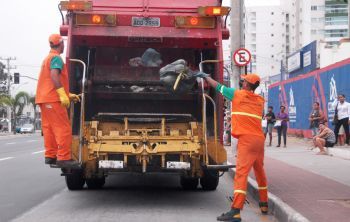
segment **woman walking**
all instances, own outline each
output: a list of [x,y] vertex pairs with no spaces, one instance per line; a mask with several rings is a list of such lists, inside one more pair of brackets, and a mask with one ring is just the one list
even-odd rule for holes
[[280,111],[277,115],[276,120],[279,121],[280,121],[280,126],[277,126],[278,138],[278,145],[275,147],[280,147],[281,143],[281,138],[283,134],[284,148],[286,148],[287,134],[287,130],[288,126],[287,123],[289,120],[289,116],[286,112],[285,114],[285,106],[283,105],[280,106]]

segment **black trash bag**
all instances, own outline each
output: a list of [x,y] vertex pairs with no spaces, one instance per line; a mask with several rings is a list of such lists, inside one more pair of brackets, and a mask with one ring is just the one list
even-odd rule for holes
[[152,48],[148,48],[142,55],[143,56],[139,57],[131,58],[129,61],[130,66],[135,67],[143,66],[144,67],[158,67],[162,64],[161,55],[161,54]]
[[[187,92],[191,90],[196,82],[196,77],[193,76],[197,73],[188,68],[187,63],[185,60],[181,59],[178,60],[165,66],[166,67],[161,68],[159,72],[160,76],[160,80],[162,84],[166,87],[168,91],[172,92],[181,93]],[[174,86],[176,82],[179,75],[183,76],[182,77],[178,83],[178,84],[175,90]]]
[[148,48],[143,54],[141,57],[142,64],[147,67],[159,67],[162,62],[161,58],[161,54],[152,48]]

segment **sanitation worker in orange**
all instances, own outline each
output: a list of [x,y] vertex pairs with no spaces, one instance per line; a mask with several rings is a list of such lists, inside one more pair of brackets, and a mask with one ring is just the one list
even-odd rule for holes
[[268,214],[268,207],[267,184],[264,166],[264,135],[261,124],[264,104],[264,99],[260,96],[254,93],[255,89],[260,85],[260,77],[255,74],[242,75],[241,90],[227,87],[213,80],[208,74],[203,73],[199,73],[195,76],[205,79],[211,87],[215,88],[217,92],[221,93],[224,97],[232,102],[231,123],[231,132],[232,136],[238,139],[236,170],[234,181],[234,196],[230,211],[229,211],[216,218],[219,221],[240,222],[241,220],[240,212],[243,208],[245,202],[247,191],[247,180],[249,172],[253,167],[259,188],[259,194],[260,200],[259,204],[261,212],[264,214]]
[[45,164],[56,164],[60,167],[73,167],[78,165],[77,161],[72,160],[71,154],[72,132],[70,122],[68,116],[67,109],[70,105],[70,101],[76,102],[80,101],[79,95],[69,93],[69,76],[65,65],[60,55],[64,52],[64,43],[62,37],[58,34],[52,34],[49,38],[50,50],[49,55],[44,60],[42,64],[37,87],[36,96],[36,104],[40,105],[41,112],[43,136],[44,136],[45,156]]

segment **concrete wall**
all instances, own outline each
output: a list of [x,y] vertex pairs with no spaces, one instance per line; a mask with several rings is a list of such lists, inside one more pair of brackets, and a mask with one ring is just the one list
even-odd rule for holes
[[345,40],[341,40],[341,42],[339,46],[335,46],[331,47],[327,46],[327,43],[320,43],[320,68],[322,68],[335,63],[341,61],[345,59],[350,58],[350,39],[343,39]]

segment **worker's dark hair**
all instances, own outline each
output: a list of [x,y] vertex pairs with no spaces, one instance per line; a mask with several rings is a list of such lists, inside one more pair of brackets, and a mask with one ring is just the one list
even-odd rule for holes
[[283,105],[282,106],[281,104],[280,109],[283,107],[284,108],[287,108]]
[[320,103],[318,102],[314,102],[315,105],[316,103],[319,107]]
[[50,43],[50,48],[55,49],[59,48],[61,44],[62,43],[55,45],[54,45]]
[[257,87],[258,88],[260,84],[260,82],[258,81],[254,84],[247,82],[249,87],[252,91],[255,91]]
[[339,96],[341,96],[345,98],[346,98],[345,94],[339,94]]
[[267,107],[273,109],[273,106],[269,106]]

